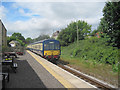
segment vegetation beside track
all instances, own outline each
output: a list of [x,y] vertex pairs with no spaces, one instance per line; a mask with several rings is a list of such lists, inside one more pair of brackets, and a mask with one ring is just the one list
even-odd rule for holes
[[106,44],[108,44],[104,38],[100,38],[92,37],[90,39],[80,40],[78,44],[78,46],[76,42],[73,43],[68,46],[64,47],[61,48],[61,60],[68,61],[70,66],[71,66],[83,72],[96,77],[103,80],[108,82],[114,85],[117,85],[118,83],[118,49],[115,47],[108,45]]

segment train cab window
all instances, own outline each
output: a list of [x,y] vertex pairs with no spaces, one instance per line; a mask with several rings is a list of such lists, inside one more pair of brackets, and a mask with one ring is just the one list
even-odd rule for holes
[[56,49],[56,50],[60,49],[59,43],[51,42],[47,43],[45,43],[44,46],[44,50],[52,50]]
[[59,44],[55,44],[55,49],[60,49]]

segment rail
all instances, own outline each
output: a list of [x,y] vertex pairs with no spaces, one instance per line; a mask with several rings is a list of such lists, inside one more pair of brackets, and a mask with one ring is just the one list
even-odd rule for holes
[[114,89],[118,88],[113,86],[114,85],[110,85],[99,80],[89,76],[78,71],[69,67],[66,65],[60,64],[58,64],[56,65],[67,71],[82,79],[86,81],[87,82],[88,82],[93,85],[94,85],[98,88],[107,89]]

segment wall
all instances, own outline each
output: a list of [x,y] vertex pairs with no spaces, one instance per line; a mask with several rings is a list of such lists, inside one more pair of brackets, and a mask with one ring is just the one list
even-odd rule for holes
[[2,24],[0,19],[0,46],[2,46]]
[[7,46],[7,31],[5,27],[1,21],[0,19],[0,44],[5,47]]

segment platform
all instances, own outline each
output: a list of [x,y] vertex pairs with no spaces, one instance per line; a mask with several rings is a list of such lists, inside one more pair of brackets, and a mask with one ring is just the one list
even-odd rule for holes
[[[37,55],[29,51],[26,51],[40,64],[53,76],[66,88],[96,88],[96,87],[81,79],[66,71],[62,69],[54,64],[50,62],[45,59],[44,59]],[[36,68],[35,70],[37,74],[38,72],[38,77],[39,75],[38,71],[36,71]]]
[[18,65],[17,71],[15,74],[11,69],[10,72],[10,79],[8,84],[7,82],[6,88],[92,88],[92,89],[96,87],[92,85],[79,78],[64,70],[52,63],[29,51],[26,51],[25,55],[21,56],[18,56],[17,60],[16,58],[16,62]]

